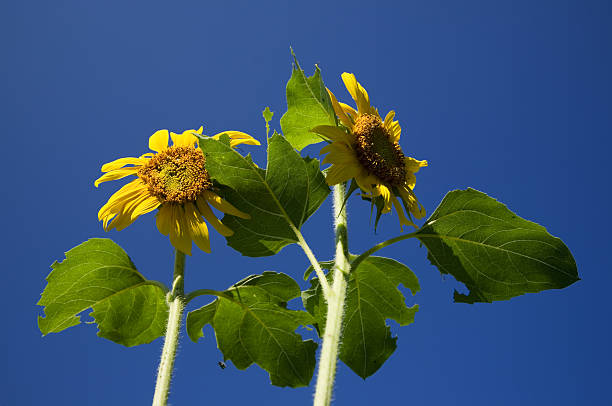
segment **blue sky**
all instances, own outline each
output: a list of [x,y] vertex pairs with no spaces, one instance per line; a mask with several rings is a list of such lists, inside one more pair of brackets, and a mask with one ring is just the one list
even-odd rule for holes
[[[123,232],[104,233],[95,213],[120,183],[92,187],[101,165],[115,158],[145,153],[149,136],[157,129],[183,130],[204,125],[209,135],[228,129],[243,130],[263,141],[266,132],[260,112],[268,105],[276,114],[271,126],[279,130],[278,120],[286,108],[284,89],[291,72],[290,45],[308,73],[319,64],[326,84],[343,101],[349,98],[340,81],[341,72],[354,72],[382,113],[394,108],[402,128],[402,147],[407,154],[431,163],[418,174],[416,193],[430,213],[448,190],[471,187],[487,192],[521,216],[544,225],[572,249],[582,280],[565,290],[526,295],[501,303],[472,305],[452,304],[452,290],[460,286],[428,263],[425,249],[410,240],[379,252],[408,264],[420,278],[422,291],[411,300],[421,305],[415,324],[392,330],[400,335],[397,350],[378,373],[364,381],[340,364],[335,392],[336,404],[491,405],[605,404],[612,363],[609,292],[612,281],[609,251],[609,156],[612,121],[611,3],[606,1],[414,1],[382,2],[119,1],[93,2],[59,1],[3,2],[0,6],[0,115],[4,127],[2,227],[4,306],[0,405],[65,405],[148,404],[151,399],[161,342],[128,349],[96,336],[95,325],[83,325],[42,338],[35,321],[42,309],[35,306],[52,262],[63,258],[63,252],[91,237],[110,237],[120,244],[145,276],[169,283],[173,256],[167,238],[157,233],[152,215],[144,216]],[[216,366],[221,357],[209,326],[197,345],[182,336],[170,404],[311,404],[314,380],[309,388],[283,389],[270,386],[266,373],[254,366],[246,371]],[[222,289],[249,274],[270,270],[285,272],[299,281],[308,261],[294,245],[272,258],[241,258],[217,233],[212,238],[213,255],[196,252],[187,262],[186,288]],[[384,218],[374,236],[367,204],[354,197],[348,204],[350,251],[357,253],[399,233],[395,217]],[[332,257],[331,206],[327,201],[303,229],[320,260]],[[246,147],[260,164],[265,164],[264,148]],[[318,145],[304,151],[317,156]],[[192,308],[208,303],[203,297]]]

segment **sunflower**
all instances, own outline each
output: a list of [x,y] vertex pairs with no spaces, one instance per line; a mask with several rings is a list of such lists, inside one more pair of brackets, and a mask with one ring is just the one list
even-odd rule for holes
[[[192,241],[203,251],[210,253],[210,245],[208,229],[204,218],[223,236],[229,236],[234,233],[219,220],[211,210],[210,205],[224,213],[247,219],[249,215],[240,211],[215,193],[208,173],[205,168],[206,159],[201,149],[197,147],[197,135],[202,135],[202,127],[198,130],[188,130],[179,135],[164,129],[156,132],[149,138],[149,148],[157,153],[146,153],[138,158],[130,157],[117,159],[102,166],[101,171],[106,173],[94,182],[95,187],[104,182],[134,175],[138,177],[125,185],[111,196],[107,203],[99,210],[98,217],[106,231],[113,229],[122,230],[134,222],[139,216],[159,208],[156,218],[157,229],[164,235],[169,235],[171,244],[178,250],[191,256]],[[240,144],[257,145],[261,144],[249,135],[238,131],[226,131],[211,137],[217,139],[223,134],[228,134],[231,148]],[[168,146],[169,136],[173,142],[173,146]]]
[[428,165],[426,160],[421,161],[405,156],[399,144],[401,129],[398,121],[394,121],[395,111],[390,111],[383,120],[376,109],[370,105],[368,93],[356,79],[354,74],[342,73],[342,80],[357,105],[357,110],[346,104],[339,102],[331,91],[327,90],[335,112],[344,128],[337,126],[318,126],[310,130],[325,137],[331,141],[328,145],[321,149],[321,153],[329,153],[322,162],[333,164],[327,172],[326,181],[330,186],[354,179],[363,193],[362,196],[378,206],[377,220],[381,214],[390,212],[393,205],[398,215],[401,229],[405,225],[416,226],[411,217],[420,218],[425,217],[425,211],[418,201],[413,191],[416,180],[415,174],[420,168]]

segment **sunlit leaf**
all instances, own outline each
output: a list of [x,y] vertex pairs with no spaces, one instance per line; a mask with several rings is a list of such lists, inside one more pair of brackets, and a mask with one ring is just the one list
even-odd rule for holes
[[519,217],[501,203],[483,193],[473,189],[450,191],[436,210],[415,236],[427,247],[429,260],[443,273],[452,275],[459,281],[464,283],[471,292],[467,295],[455,292],[455,301],[468,303],[504,300],[530,292],[564,288],[579,280],[576,264],[567,246],[559,239],[549,234],[544,227]]
[[237,283],[209,304],[189,313],[187,317],[187,330],[191,339],[195,342],[203,336],[202,328],[209,323],[214,329],[218,347],[223,354],[225,360],[231,360],[238,369],[246,369],[254,362],[269,373],[272,384],[279,386],[299,387],[308,385],[314,372],[316,344],[311,340],[304,341],[295,331],[298,327],[314,324],[312,317],[304,311],[293,311],[286,308],[287,302],[300,295],[300,289],[296,282],[284,273],[265,272],[261,275],[252,275]]
[[269,124],[272,119],[274,114],[269,108],[270,107],[266,107],[262,112],[262,115],[266,123],[266,136],[270,135],[269,134],[270,126]]
[[[351,270],[348,282],[342,333],[342,344],[340,350],[340,359],[358,375],[364,379],[375,373],[395,350],[397,338],[392,336],[386,320],[391,318],[403,326],[413,323],[415,314],[418,310],[418,305],[406,306],[405,299],[397,286],[401,284],[410,289],[413,295],[420,290],[418,280],[411,270],[401,263],[389,258],[369,256],[355,269]],[[303,292],[302,297],[305,307],[317,321],[317,330],[322,338],[325,324],[326,304],[317,278],[312,278],[310,289]],[[323,261],[320,265],[329,270],[334,265]],[[331,283],[331,273],[327,274]]]
[[315,74],[308,78],[302,70],[292,50],[294,61],[292,76],[287,84],[286,93],[288,109],[280,121],[282,131],[286,138],[298,151],[309,145],[321,142],[322,138],[309,130],[319,125],[335,125],[335,114],[328,94],[322,79],[319,67],[315,65]]
[[268,108],[270,107],[266,107],[262,112],[262,114],[266,123],[268,123],[272,120],[274,113]]
[[119,246],[109,239],[91,239],[65,253],[67,258],[61,263],[55,262],[52,266],[53,270],[47,278],[48,284],[42,294],[38,305],[44,306],[45,317],[39,316],[38,324],[43,335],[58,332],[80,323],[79,313],[89,308],[93,310],[90,314],[98,325],[98,335],[126,346],[133,346],[150,342],[163,335],[165,331],[168,309],[165,298],[166,291],[159,282],[148,281],[138,272],[128,256]]
[[268,166],[266,170],[257,167],[248,156],[244,157],[230,147],[226,139],[217,141],[207,137],[200,140],[200,144],[206,156],[206,168],[213,180],[228,187],[221,191],[224,197],[239,209],[251,216],[250,220],[227,215],[223,218],[223,222],[235,233],[227,239],[229,245],[244,255],[251,256],[265,256],[274,254],[287,245],[298,241],[292,226],[299,230],[309,216],[313,214],[329,194],[329,189],[319,168],[319,160],[301,157],[282,136],[275,133],[269,140],[268,151]]

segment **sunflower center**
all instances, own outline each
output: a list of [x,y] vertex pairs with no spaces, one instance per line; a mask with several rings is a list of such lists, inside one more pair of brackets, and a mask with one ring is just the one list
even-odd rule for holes
[[404,183],[406,178],[405,161],[405,157],[398,143],[392,141],[391,135],[384,126],[381,120],[378,116],[369,114],[363,114],[356,119],[353,132],[356,137],[355,151],[358,159],[361,164],[372,173],[384,182],[393,186],[398,186]]
[[149,188],[150,193],[166,202],[181,203],[188,201],[194,201],[200,193],[212,187],[212,183],[205,167],[205,158],[201,150],[190,147],[179,147],[173,146],[155,155],[139,170],[138,175]]

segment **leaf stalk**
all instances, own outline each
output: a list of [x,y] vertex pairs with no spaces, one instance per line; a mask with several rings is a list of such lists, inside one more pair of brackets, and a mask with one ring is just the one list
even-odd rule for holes
[[372,247],[364,252],[356,258],[351,262],[351,269],[354,270],[358,267],[361,262],[374,253],[381,249],[400,241],[407,239],[416,237],[417,231],[412,233],[406,234],[395,237],[384,241]]
[[225,291],[220,291],[208,289],[197,289],[187,294],[184,301],[186,305],[187,304],[196,297],[206,295],[212,296],[223,297],[231,300],[233,297]]
[[300,231],[292,224],[290,222],[290,225],[296,235],[298,239],[298,243],[306,255],[314,269],[316,273],[322,289],[324,296],[327,300],[331,293],[331,288],[321,267],[319,262],[314,255],[314,254],[308,245]]

